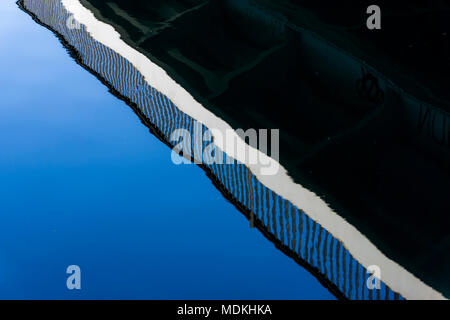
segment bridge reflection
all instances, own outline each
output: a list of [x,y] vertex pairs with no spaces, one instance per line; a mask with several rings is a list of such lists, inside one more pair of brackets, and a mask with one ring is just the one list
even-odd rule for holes
[[[356,246],[359,238],[355,238],[354,243],[346,242],[331,232],[330,227],[338,230],[341,226],[332,221],[326,226],[322,225],[306,210],[270,185],[248,165],[231,157],[217,146],[216,151],[222,154],[226,161],[222,164],[210,163],[201,158],[198,164],[227,199],[231,201],[249,220],[250,226],[255,227],[288,256],[307,269],[338,297],[344,299],[379,299],[396,300],[403,299],[403,295],[391,289],[387,282],[381,281],[379,288],[369,289],[367,282],[370,275],[357,256],[347,248],[351,245]],[[198,136],[204,137],[213,128],[185,112],[173,102],[173,98],[149,84],[148,80],[136,66],[137,61],[131,61],[93,37],[84,24],[77,28],[68,28],[65,22],[72,15],[60,0],[22,0],[21,4],[25,10],[33,16],[35,20],[54,31],[78,63],[94,74],[118,97],[124,100],[136,113],[144,124],[164,143],[172,148],[176,145],[171,139],[172,133],[178,129],[185,129],[191,134],[190,147],[192,154],[184,154],[189,158],[195,157],[199,146],[194,142]],[[347,133],[356,130],[353,134],[358,136],[360,125],[355,126],[355,122],[368,121],[382,114],[378,105],[384,103],[386,96],[380,90],[386,90],[386,85],[375,83],[377,79],[369,74],[369,78],[379,90],[373,98],[377,102],[367,101],[367,108],[354,119],[345,119]],[[225,77],[210,82],[210,87],[205,89],[208,97],[218,100],[228,87],[229,78]],[[314,138],[303,146],[316,155],[328,142],[319,142]],[[283,47],[275,43],[261,55],[269,55]],[[164,23],[159,23],[153,30],[165,29]],[[202,140],[201,148],[206,149],[207,142]],[[202,7],[205,3],[195,3],[196,8]],[[202,69],[198,69],[204,76],[209,77]],[[137,21],[132,24],[141,29]],[[181,56],[171,51],[179,60]],[[368,73],[365,69],[363,74],[367,77]],[[362,81],[358,87],[363,89]]]

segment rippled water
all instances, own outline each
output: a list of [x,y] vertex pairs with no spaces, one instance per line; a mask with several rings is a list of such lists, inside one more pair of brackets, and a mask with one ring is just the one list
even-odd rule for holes
[[[0,298],[44,299],[49,298],[164,298],[333,299],[332,295],[309,273],[279,251],[255,229],[250,229],[247,221],[216,189],[198,166],[175,166],[170,159],[170,149],[154,137],[125,103],[115,98],[97,79],[75,63],[54,35],[37,24],[12,1],[8,0],[0,4],[0,40],[2,44],[0,86],[2,97],[0,104],[0,211]],[[72,264],[80,265],[82,272],[82,291],[66,290],[66,267]]]

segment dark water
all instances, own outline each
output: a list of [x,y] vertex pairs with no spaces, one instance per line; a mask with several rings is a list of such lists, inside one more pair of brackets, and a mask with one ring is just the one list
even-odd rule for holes
[[[37,24],[11,0],[2,2],[0,9],[1,72],[0,77],[1,100],[0,105],[0,187],[0,299],[146,298],[331,299],[332,295],[311,275],[279,251],[256,230],[249,228],[248,222],[216,189],[200,168],[192,165],[177,167],[170,161],[170,149],[149,133],[136,116],[123,102],[115,98],[98,80],[75,63],[52,33]],[[82,273],[82,291],[66,290],[66,267],[73,264],[80,265]]]
[[[145,2],[118,0],[111,1],[81,0],[83,4],[95,13],[97,18],[115,26],[127,44],[145,53],[149,59],[155,61],[207,108],[235,128],[280,128],[280,161],[295,181],[318,195],[339,214],[366,236],[388,257],[403,266],[428,284],[442,291],[448,291],[449,285],[447,274],[449,263],[448,213],[450,209],[447,194],[449,189],[448,116],[444,104],[427,105],[436,99],[422,93],[424,87],[439,91],[433,83],[443,84],[440,74],[445,78],[446,60],[446,19],[436,19],[436,24],[418,24],[410,28],[409,20],[425,16],[432,20],[444,4],[399,1],[398,5],[380,1],[383,11],[383,30],[379,32],[368,31],[365,25],[367,3],[350,0],[332,4],[325,1],[250,1],[254,6],[245,1],[207,1],[194,8],[201,1],[169,1],[157,0]],[[263,15],[258,9],[259,5],[289,18],[287,24],[270,14]],[[319,14],[315,23],[305,21],[302,5]],[[423,46],[443,48],[438,55],[429,50],[422,51]],[[323,36],[322,40],[309,32],[313,30]],[[335,36],[341,31],[347,41]],[[297,26],[304,27],[306,31],[298,32]],[[359,56],[361,60],[348,57],[352,55]],[[334,255],[332,262],[341,261]],[[398,69],[399,57],[403,69]],[[367,92],[370,82],[373,92]],[[327,46],[327,41],[338,44]],[[298,8],[288,5],[298,3]]]

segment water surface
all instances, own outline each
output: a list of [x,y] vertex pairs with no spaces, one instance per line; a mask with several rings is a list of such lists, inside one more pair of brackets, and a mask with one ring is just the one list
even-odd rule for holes
[[[0,58],[0,87],[2,98],[0,105],[0,265],[0,299],[104,299],[161,299],[165,298],[192,299],[239,298],[252,299],[333,299],[332,295],[309,273],[279,251],[255,229],[250,229],[246,218],[224,199],[199,167],[192,165],[178,167],[170,161],[170,149],[153,136],[128,106],[113,96],[97,79],[75,63],[54,35],[36,23],[11,0],[0,4]],[[72,264],[80,265],[82,272],[82,291],[66,290],[66,267]]]

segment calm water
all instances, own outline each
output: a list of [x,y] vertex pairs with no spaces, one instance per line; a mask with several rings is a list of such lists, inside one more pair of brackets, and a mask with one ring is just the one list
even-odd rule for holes
[[[50,31],[38,25],[12,1],[8,0],[0,4],[0,87],[2,98],[0,104],[0,253],[0,299],[145,298],[212,299],[218,298],[249,299],[333,299],[332,295],[310,274],[280,252],[255,229],[250,229],[248,222],[214,187],[201,169],[193,165],[179,166],[172,164],[169,149],[149,133],[129,107],[114,97],[97,79],[75,63]],[[80,265],[82,272],[82,291],[66,290],[66,267],[72,264]]]

